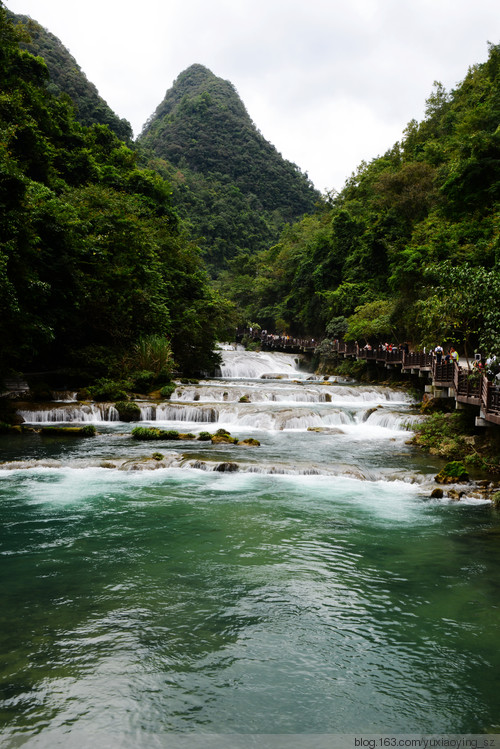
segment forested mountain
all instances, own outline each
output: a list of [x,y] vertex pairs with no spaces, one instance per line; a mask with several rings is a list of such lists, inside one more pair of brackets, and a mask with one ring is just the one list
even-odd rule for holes
[[20,46],[35,55],[43,58],[49,70],[50,78],[47,83],[48,90],[55,95],[65,93],[69,95],[75,107],[77,120],[83,125],[102,124],[106,125],[122,139],[129,141],[132,137],[132,130],[130,124],[124,119],[120,119],[100,96],[94,84],[89,81],[74,58],[60,40],[30,17],[23,15],[17,15],[7,11],[9,17],[14,23],[22,25],[27,32]]
[[13,369],[23,371],[63,369],[89,377],[113,375],[134,364],[134,354],[149,336],[169,338],[177,365],[187,372],[209,367],[227,307],[210,288],[198,248],[189,240],[172,204],[170,185],[154,172],[138,168],[136,155],[105,125],[84,126],[77,122],[67,97],[57,97],[48,89],[49,73],[44,61],[19,47],[19,32],[10,21],[0,1],[0,367],[2,375]]
[[312,211],[319,196],[308,179],[297,166],[285,160],[255,127],[233,85],[217,77],[203,65],[195,64],[180,74],[138,139],[140,147],[149,153],[149,164],[171,176],[175,199],[183,215],[191,221],[195,235],[199,237],[211,268],[217,271],[240,250],[253,252],[267,247],[276,240],[284,225]]
[[488,61],[471,67],[462,83],[449,93],[438,83],[427,102],[426,118],[420,123],[410,122],[401,141],[384,155],[361,165],[339,194],[332,196],[323,210],[286,229],[274,247],[235,263],[224,274],[225,288],[230,290],[246,318],[258,321],[268,329],[284,329],[290,332],[338,335],[347,328],[347,337],[361,342],[383,338],[406,339],[425,346],[439,341],[500,350],[500,211],[500,46],[490,46]]

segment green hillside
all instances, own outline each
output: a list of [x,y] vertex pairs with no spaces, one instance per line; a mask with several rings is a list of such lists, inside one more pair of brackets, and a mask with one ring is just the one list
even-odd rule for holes
[[69,95],[75,107],[77,120],[84,125],[105,124],[122,139],[129,141],[132,137],[132,130],[130,124],[124,119],[120,119],[100,96],[95,86],[87,78],[74,58],[60,40],[30,17],[23,15],[17,15],[8,11],[8,16],[14,23],[21,24],[26,33],[25,40],[21,43],[22,47],[36,56],[40,56],[44,59],[50,74],[50,79],[47,84],[49,91],[56,95],[63,93]]
[[214,360],[213,350],[227,307],[210,288],[199,250],[189,238],[173,206],[170,185],[155,172],[138,168],[136,155],[105,125],[82,126],[77,120],[67,97],[54,97],[47,85],[50,76],[44,61],[19,47],[19,31],[9,22],[4,6],[0,1],[0,295],[0,375],[13,371],[63,371],[80,377],[119,376],[136,368],[147,369],[140,351],[152,351],[151,338],[163,341],[163,361],[171,346],[177,365],[187,373],[210,367]]
[[257,251],[275,241],[284,225],[312,211],[319,196],[308,179],[297,166],[285,160],[255,127],[233,85],[217,77],[202,65],[196,64],[181,73],[144,129],[138,140],[140,147],[147,152],[150,164],[157,169],[164,169],[171,176],[176,201],[183,214],[191,221],[195,235],[199,237],[210,265],[217,271],[241,250]]
[[246,318],[260,321],[264,327],[302,333],[338,335],[347,325],[347,337],[361,341],[389,338],[428,346],[440,342],[499,351],[500,331],[500,87],[500,46],[490,45],[488,61],[472,66],[463,81],[449,93],[438,83],[427,102],[426,118],[420,123],[410,121],[400,141],[384,155],[362,164],[340,193],[332,197],[320,212],[286,229],[274,247],[248,259],[245,265],[234,263],[224,275],[224,282]]

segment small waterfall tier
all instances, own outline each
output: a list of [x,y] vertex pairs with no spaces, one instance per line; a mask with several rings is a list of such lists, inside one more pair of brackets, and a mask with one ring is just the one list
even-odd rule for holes
[[298,355],[274,352],[252,352],[237,350],[221,350],[222,362],[219,368],[221,377],[236,379],[258,379],[271,376],[296,378],[308,375],[298,371],[302,358]]

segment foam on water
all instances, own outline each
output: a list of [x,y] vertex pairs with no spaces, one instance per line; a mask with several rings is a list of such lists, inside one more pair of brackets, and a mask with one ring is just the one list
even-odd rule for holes
[[276,374],[291,377],[309,376],[305,373],[299,373],[299,367],[301,360],[299,355],[271,352],[226,351],[222,352],[222,362],[220,366],[220,376],[225,378],[238,379],[256,379]]

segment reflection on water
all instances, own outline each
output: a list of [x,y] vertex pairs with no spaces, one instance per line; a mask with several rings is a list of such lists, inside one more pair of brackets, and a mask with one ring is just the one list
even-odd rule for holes
[[[175,734],[462,733],[498,732],[497,694],[500,657],[498,648],[499,518],[488,504],[440,502],[427,499],[437,465],[406,444],[412,407],[405,395],[390,389],[264,379],[241,381],[245,355],[238,351],[239,379],[184,386],[169,408],[217,408],[218,422],[238,437],[257,436],[262,446],[254,448],[198,442],[138,443],[130,438],[131,425],[102,420],[97,438],[77,441],[38,437],[2,438],[0,493],[3,520],[0,551],[3,569],[0,680],[2,686],[1,719],[4,737],[48,747],[57,735],[66,745],[77,746],[78,737],[106,746],[151,746],[152,738]],[[182,430],[204,431],[208,424],[197,420],[183,422]],[[270,354],[266,366],[278,373],[284,362]],[[237,466],[230,473],[213,469],[223,462]],[[151,454],[158,449],[165,457],[155,467]],[[178,429],[177,420],[161,422]]]

